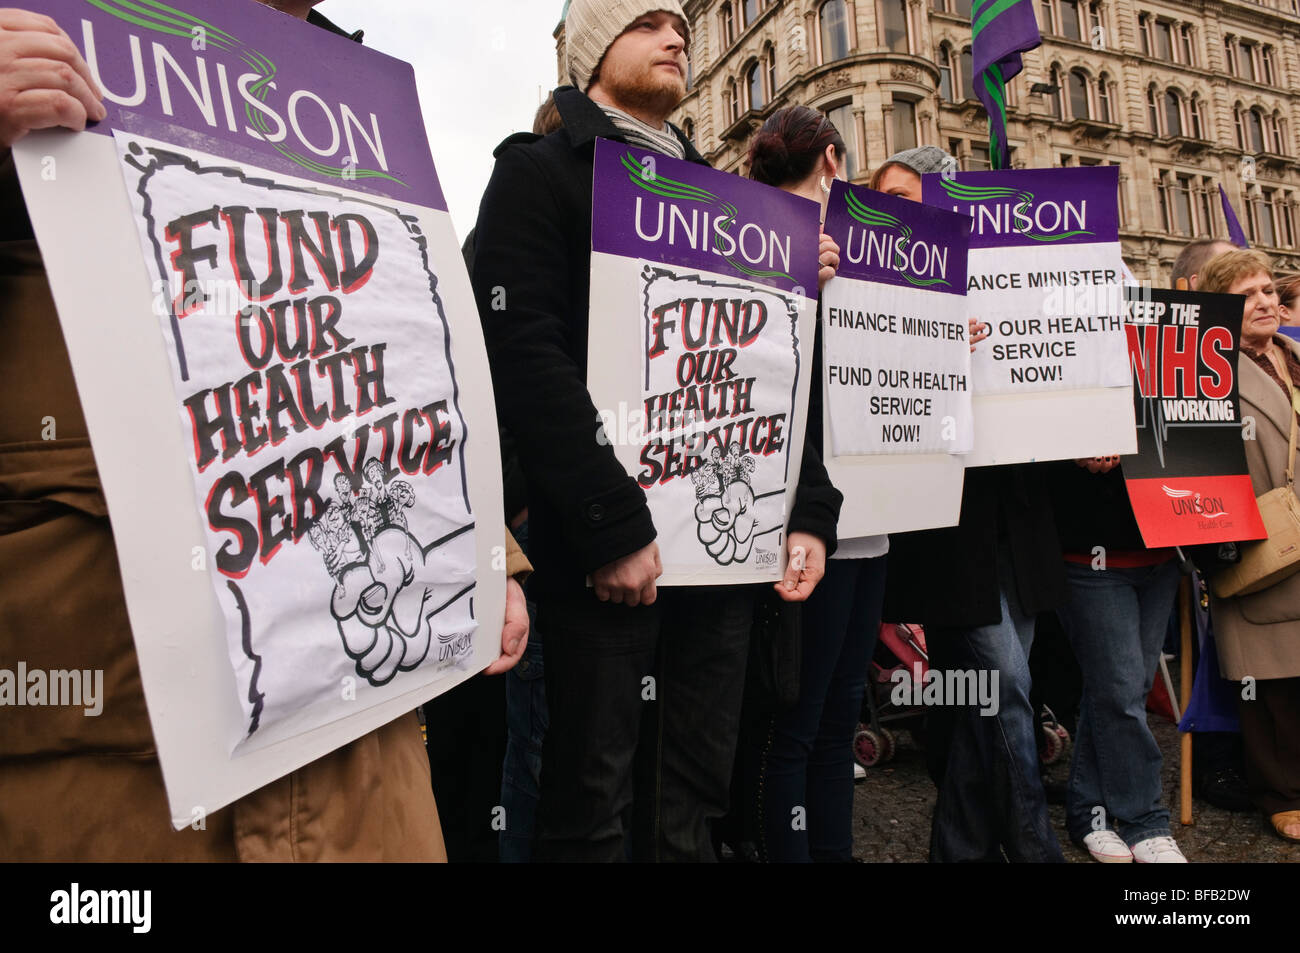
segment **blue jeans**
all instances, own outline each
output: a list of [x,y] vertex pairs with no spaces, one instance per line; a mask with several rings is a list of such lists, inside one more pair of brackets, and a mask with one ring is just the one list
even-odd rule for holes
[[[530,625],[528,642],[521,660],[506,676],[506,697],[507,743],[502,776],[501,803],[506,813],[506,825],[499,838],[499,856],[502,863],[528,863],[531,859],[536,810],[539,799],[543,742],[549,722],[545,690],[542,633],[536,623],[536,604],[529,599],[528,608]],[[528,524],[525,520],[513,533],[526,555],[528,550]]]
[[[1064,862],[1060,847],[1051,826],[1039,770],[1037,742],[1038,720],[1029,702],[1030,676],[1028,661],[1036,620],[1025,615],[1014,592],[1002,585],[1000,623],[971,629],[940,631],[928,640],[933,670],[973,670],[982,678],[998,672],[997,714],[981,714],[980,705],[966,705],[955,711],[953,732],[939,790],[932,827],[930,858],[932,862],[1002,861],[1023,862]],[[1009,557],[1001,550],[998,559],[1004,567]],[[1009,568],[998,577],[1009,578]]]
[[1171,560],[1156,566],[1094,570],[1088,565],[1066,563],[1071,600],[1058,612],[1082,671],[1083,689],[1067,795],[1067,831],[1076,843],[1092,831],[1110,827],[1131,846],[1149,837],[1170,835],[1169,810],[1162,804],[1161,753],[1148,725],[1145,704],[1158,663],[1167,621],[1172,611],[1179,582],[1178,562]]
[[[794,706],[773,716],[765,748],[760,752],[758,790],[750,793],[758,797],[765,858],[773,862],[846,862],[852,860],[853,761],[852,744],[860,713],[870,659],[877,639],[884,589],[886,556],[872,559],[828,560],[825,576],[803,608],[800,699]],[[795,808],[803,808],[805,824],[793,824]]]

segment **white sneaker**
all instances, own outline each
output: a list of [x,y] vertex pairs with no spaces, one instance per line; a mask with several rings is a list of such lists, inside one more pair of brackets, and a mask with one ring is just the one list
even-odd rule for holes
[[1132,854],[1136,863],[1184,863],[1188,862],[1173,838],[1169,836],[1158,836],[1145,839],[1132,847]]
[[1083,838],[1083,845],[1088,851],[1094,860],[1104,863],[1131,863],[1134,859],[1134,854],[1120,836],[1112,830],[1106,829],[1092,832]]
[[867,776],[866,770],[859,764],[855,762],[854,765],[854,781],[864,780]]

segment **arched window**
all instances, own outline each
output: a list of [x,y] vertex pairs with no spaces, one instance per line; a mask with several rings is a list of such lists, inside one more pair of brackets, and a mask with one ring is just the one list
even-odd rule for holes
[[1097,86],[1099,113],[1098,117],[1102,122],[1109,123],[1114,122],[1113,115],[1111,87],[1111,80],[1108,73],[1100,73]]
[[973,78],[973,58],[971,48],[967,47],[961,51],[960,75],[961,87],[959,94],[962,99],[976,99]]
[[762,109],[765,104],[763,85],[763,76],[757,61],[752,61],[745,71],[745,84],[747,95],[747,108],[753,110]]
[[1046,94],[1046,104],[1048,113],[1052,118],[1061,119],[1063,114],[1062,107],[1062,80],[1060,68],[1054,65],[1051,69],[1049,75],[1050,86],[1054,87],[1054,91]]
[[819,14],[821,38],[822,61],[826,63],[845,58],[848,54],[848,35],[846,10],[844,0],[828,0],[820,6]]
[[1248,117],[1248,127],[1250,139],[1250,148],[1257,153],[1266,151],[1266,142],[1264,134],[1264,118],[1262,110],[1257,107],[1250,109]]
[[1207,139],[1204,106],[1204,102],[1198,94],[1193,94],[1189,107],[1189,117],[1191,125],[1191,136],[1196,139]]
[[1069,88],[1068,88],[1071,117],[1075,119],[1086,119],[1091,118],[1091,112],[1088,91],[1089,80],[1087,74],[1078,68],[1069,73]]
[[1177,91],[1170,89],[1165,94],[1164,98],[1166,135],[1170,137],[1179,137],[1183,135],[1182,110],[1182,97]]
[[936,54],[936,61],[938,65],[940,74],[939,85],[939,95],[941,100],[945,102],[954,102],[952,48],[946,43],[942,43]]
[[720,33],[723,48],[729,47],[735,40],[735,26],[733,10],[731,2],[724,2],[719,11]]
[[1160,119],[1160,111],[1159,94],[1155,86],[1151,84],[1147,91],[1147,107],[1150,132],[1157,137],[1163,134],[1163,128]]
[[763,61],[768,100],[775,98],[778,88],[776,72],[776,52],[774,47],[770,42],[764,49]]
[[883,33],[882,40],[884,45],[893,52],[910,53],[908,21],[908,7],[907,0],[879,0],[880,17]]

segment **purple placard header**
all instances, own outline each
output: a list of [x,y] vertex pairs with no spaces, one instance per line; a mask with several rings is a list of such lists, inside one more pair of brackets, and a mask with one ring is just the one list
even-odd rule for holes
[[971,247],[1034,247],[1118,241],[1118,168],[1113,166],[958,173],[954,176],[937,173],[923,175],[923,202],[972,217]]
[[965,216],[860,186],[837,181],[833,182],[824,231],[840,245],[838,276],[960,295],[966,294],[967,262],[971,221]]
[[601,138],[595,149],[592,239],[594,251],[701,269],[787,291],[800,288],[805,296],[816,299],[818,286],[819,209],[815,202],[738,176]]
[[412,66],[249,0],[59,0],[42,0],[36,5],[66,31],[86,59],[105,96],[107,118],[91,129],[107,136],[114,128],[146,135],[270,170],[446,211],[421,117]]

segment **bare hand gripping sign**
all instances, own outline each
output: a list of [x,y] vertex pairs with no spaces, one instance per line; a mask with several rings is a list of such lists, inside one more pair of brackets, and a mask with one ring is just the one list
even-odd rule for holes
[[816,209],[810,202],[707,168],[603,140],[597,143],[594,200],[589,386],[601,416],[602,433],[647,495],[665,568],[661,584],[703,584],[776,578],[780,573],[790,492],[797,481],[806,410],[812,324],[806,289],[816,283]]
[[15,145],[14,159],[48,272],[109,508],[135,647],[174,826],[183,826],[397,718],[480,670],[497,655],[504,602],[500,477],[491,389],[477,312],[429,148],[411,67],[260,4],[214,0],[42,0],[41,6],[73,39],[105,94],[107,118],[81,134],[64,129],[33,133]]

